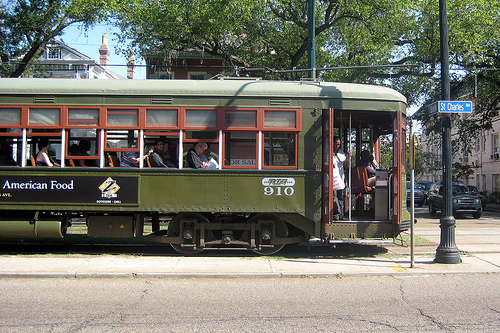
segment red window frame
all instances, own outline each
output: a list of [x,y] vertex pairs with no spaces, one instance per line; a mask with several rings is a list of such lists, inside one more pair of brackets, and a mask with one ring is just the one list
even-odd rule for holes
[[218,144],[223,144],[222,155],[223,156],[218,158],[220,159],[219,164],[221,163],[222,167],[226,169],[258,169],[258,162],[259,164],[258,157],[258,131],[245,131],[249,133],[254,133],[256,145],[255,146],[255,165],[246,165],[242,166],[236,165],[229,165],[225,164],[226,156],[226,152],[227,154],[225,147],[226,139],[226,135],[231,132],[234,132],[229,130],[227,131],[223,131],[223,136],[222,138],[223,142]]

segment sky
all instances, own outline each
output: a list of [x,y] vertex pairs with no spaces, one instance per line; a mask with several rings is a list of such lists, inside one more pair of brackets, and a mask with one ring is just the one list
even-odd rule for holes
[[[128,59],[120,54],[117,54],[116,45],[117,47],[117,38],[113,35],[120,31],[116,28],[105,24],[100,24],[85,32],[81,27],[77,25],[70,26],[64,30],[64,35],[57,37],[57,38],[76,50],[97,61],[99,61],[100,56],[98,50],[102,43],[102,35],[106,35],[108,38],[108,45],[111,52],[110,57],[109,67],[111,71],[120,75],[126,78],[127,74],[126,64]],[[146,79],[145,67],[136,66],[135,77],[137,79]],[[143,64],[142,59],[136,58],[136,64]]]

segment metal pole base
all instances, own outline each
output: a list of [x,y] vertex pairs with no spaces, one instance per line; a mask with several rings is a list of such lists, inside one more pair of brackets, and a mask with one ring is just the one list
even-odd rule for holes
[[452,216],[445,216],[440,219],[441,237],[441,241],[436,251],[436,256],[434,260],[435,263],[454,264],[462,263],[461,262],[459,251],[455,244],[455,218]]

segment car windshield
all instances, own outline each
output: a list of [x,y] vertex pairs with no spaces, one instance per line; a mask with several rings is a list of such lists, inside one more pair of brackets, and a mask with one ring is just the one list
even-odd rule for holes
[[473,194],[477,194],[478,192],[477,188],[473,186],[469,186],[468,188],[469,192]]
[[455,194],[465,194],[469,193],[469,190],[464,186],[459,186],[453,185],[452,188],[452,193]]
[[[406,184],[406,189],[409,190],[411,189],[411,181],[407,181]],[[420,184],[415,184],[414,188],[415,190],[419,190],[422,188],[418,185]]]

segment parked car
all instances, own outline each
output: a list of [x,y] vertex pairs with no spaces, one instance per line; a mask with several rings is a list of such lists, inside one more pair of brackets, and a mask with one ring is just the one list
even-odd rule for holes
[[481,201],[483,211],[484,210],[486,206],[487,201],[487,197],[479,192],[476,186],[468,185],[467,186],[471,194],[476,195]]
[[415,185],[422,191],[424,195],[424,204],[427,204],[428,202],[428,198],[430,189],[434,183],[430,182],[419,182]]
[[[423,206],[425,200],[424,196],[424,192],[416,185],[415,184],[414,193],[414,201],[419,207]],[[411,206],[411,181],[407,181],[406,183],[407,201],[407,206]]]
[[[476,219],[481,217],[482,211],[482,206],[480,198],[470,193],[468,187],[465,185],[452,184],[452,193],[453,215],[458,214],[471,214]],[[443,185],[440,183],[436,183],[431,188],[429,195],[429,211],[430,215],[435,215],[438,210],[442,210],[443,196]]]

